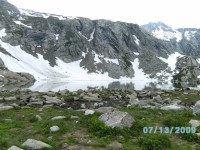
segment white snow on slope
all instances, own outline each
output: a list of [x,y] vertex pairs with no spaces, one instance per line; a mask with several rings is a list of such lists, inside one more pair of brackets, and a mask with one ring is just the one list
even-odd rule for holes
[[185,56],[180,54],[181,53],[176,52],[174,53],[170,55],[169,55],[167,59],[166,58],[158,57],[160,59],[166,63],[168,64],[168,65],[171,69],[171,71],[174,71],[176,66],[177,58],[180,57]]
[[0,29],[0,38],[4,37],[5,35],[6,37],[6,31],[5,33],[6,29],[4,27],[1,31]]
[[189,40],[193,37],[195,36],[196,31],[186,31],[184,35],[185,36],[187,40]]
[[59,37],[59,34],[54,34],[56,38],[57,41]]
[[116,64],[119,65],[119,63],[118,59],[116,59],[104,58],[104,59],[107,63],[111,62]]
[[89,42],[93,40],[94,38],[95,29],[93,29],[93,31],[90,35],[90,39],[88,39]]
[[138,56],[139,54],[140,53],[134,52],[133,53]]
[[137,45],[139,46],[140,42],[140,40],[134,35],[132,36],[136,39],[134,40]]
[[83,37],[88,40],[89,39],[85,36],[79,31],[79,33],[78,31],[79,35]]
[[172,30],[175,32],[166,31],[162,30],[159,26],[159,30],[153,31],[153,33],[152,33],[156,38],[164,40],[169,41],[172,39],[176,38],[176,41],[179,42],[182,38],[182,33],[176,30]]
[[139,59],[137,58],[133,61],[135,62],[130,62],[132,63],[134,72],[135,72],[133,80],[149,80],[148,75],[145,75],[144,71],[142,70],[144,69],[139,69]]
[[30,26],[26,25],[19,21],[14,21],[16,24],[24,26],[28,28],[33,28]]
[[[65,19],[69,17],[65,17],[61,15],[50,14],[46,13],[40,13],[32,11],[31,10],[19,9],[20,13],[23,15],[34,17],[40,17],[47,18],[51,16],[54,17],[58,18],[60,20],[67,20]],[[70,16],[69,19],[71,19]],[[74,16],[73,20],[75,18]]]

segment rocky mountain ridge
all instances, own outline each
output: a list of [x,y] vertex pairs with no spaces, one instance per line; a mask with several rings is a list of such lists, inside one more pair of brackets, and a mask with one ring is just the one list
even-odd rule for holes
[[[177,58],[182,55],[179,53],[186,54],[187,50],[174,49],[178,44],[172,45],[170,41],[164,42],[156,38],[142,28],[135,24],[119,22],[114,22],[106,20],[92,20],[85,18],[75,18],[35,12],[27,10],[18,9],[13,5],[4,0],[0,0],[0,58],[8,70],[15,72],[25,72],[31,74],[37,80],[51,80],[55,79],[72,80],[90,80],[91,78],[94,80],[122,80],[126,79],[139,80],[147,80],[164,79],[169,80],[175,72],[175,67]],[[198,51],[194,50],[195,55]],[[172,31],[168,27],[167,30]],[[198,43],[197,38],[195,43]]]

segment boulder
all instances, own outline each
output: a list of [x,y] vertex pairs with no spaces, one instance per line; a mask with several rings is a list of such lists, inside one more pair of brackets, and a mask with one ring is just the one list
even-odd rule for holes
[[116,141],[115,141],[111,143],[106,146],[110,149],[121,150],[123,149],[123,145],[120,143]]
[[99,118],[99,120],[103,121],[106,125],[113,128],[116,127],[123,128],[127,127],[131,127],[133,125],[134,121],[133,117],[131,116],[126,112],[116,111],[112,111],[114,112],[109,112],[101,115]]
[[57,116],[50,119],[52,120],[53,121],[66,118],[65,116]]
[[162,99],[160,95],[156,95],[158,96],[153,97],[153,101],[159,103],[163,104],[161,103],[163,103]]
[[183,110],[185,108],[183,106],[173,105],[167,105],[169,106],[164,106],[159,109],[163,110]]
[[15,108],[12,106],[0,106],[0,111],[8,110],[13,109]]
[[9,150],[24,150],[16,146],[13,146],[8,149]]
[[200,113],[200,100],[198,101],[197,101],[192,110],[193,110],[193,114],[195,115],[199,115]]
[[14,101],[18,99],[15,97],[7,97],[3,99],[6,101]]
[[87,109],[86,111],[85,109],[85,115],[91,115],[95,113],[95,112],[96,111],[92,110]]
[[54,126],[50,127],[50,129],[51,132],[55,132],[59,131],[60,128],[57,126]]
[[191,127],[196,127],[200,126],[200,121],[198,120],[190,120],[189,123],[193,126]]
[[30,149],[33,150],[47,149],[51,149],[53,147],[43,142],[37,140],[31,139],[27,139],[22,145],[22,147],[25,147]]
[[118,108],[108,107],[101,107],[99,108],[94,110],[97,112],[102,113],[106,113],[114,111],[118,110],[116,109]]

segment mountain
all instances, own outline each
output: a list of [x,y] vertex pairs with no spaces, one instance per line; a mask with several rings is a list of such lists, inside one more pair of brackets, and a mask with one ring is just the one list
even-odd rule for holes
[[192,28],[182,28],[174,29],[165,24],[161,22],[153,23],[151,22],[147,24],[140,26],[143,28],[147,31],[152,35],[157,38],[162,40],[163,44],[169,49],[174,49],[177,51],[182,52],[182,53],[190,56],[199,57],[200,55],[200,40],[199,42],[200,36],[200,29]]
[[[194,33],[183,29],[175,30],[161,23],[159,24],[163,27],[151,26],[148,31],[135,24],[120,22],[114,22],[107,20],[92,20],[80,17],[76,18],[61,16],[53,14],[41,13],[28,10],[19,9],[5,0],[0,0],[0,66],[2,70],[20,74],[26,74],[26,79],[31,78],[31,81],[46,80],[107,80],[123,80],[121,79],[144,80],[171,79],[176,72],[176,64],[177,58],[186,54],[191,43],[195,46],[190,55],[200,53],[195,47],[199,45],[198,35],[198,30]],[[153,31],[173,33],[171,36],[161,40],[153,34]],[[186,33],[190,40],[185,37],[181,39],[175,37],[181,33]],[[2,81],[6,78],[2,73]],[[186,44],[183,40],[187,41]]]

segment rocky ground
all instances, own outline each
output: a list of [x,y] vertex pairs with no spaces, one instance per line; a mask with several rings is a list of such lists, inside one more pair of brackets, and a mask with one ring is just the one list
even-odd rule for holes
[[[131,149],[177,149],[184,150],[193,149],[200,149],[198,145],[200,142],[200,120],[200,91],[191,90],[187,89],[175,90],[171,91],[161,90],[138,91],[130,90],[94,90],[71,92],[67,90],[56,92],[35,92],[28,90],[19,90],[11,92],[3,90],[0,94],[0,146],[2,150],[39,149],[71,150],[82,149]],[[153,134],[145,134],[143,131],[144,127],[196,127],[195,133],[191,134],[175,134],[174,130],[172,134],[160,134],[159,130]]]

